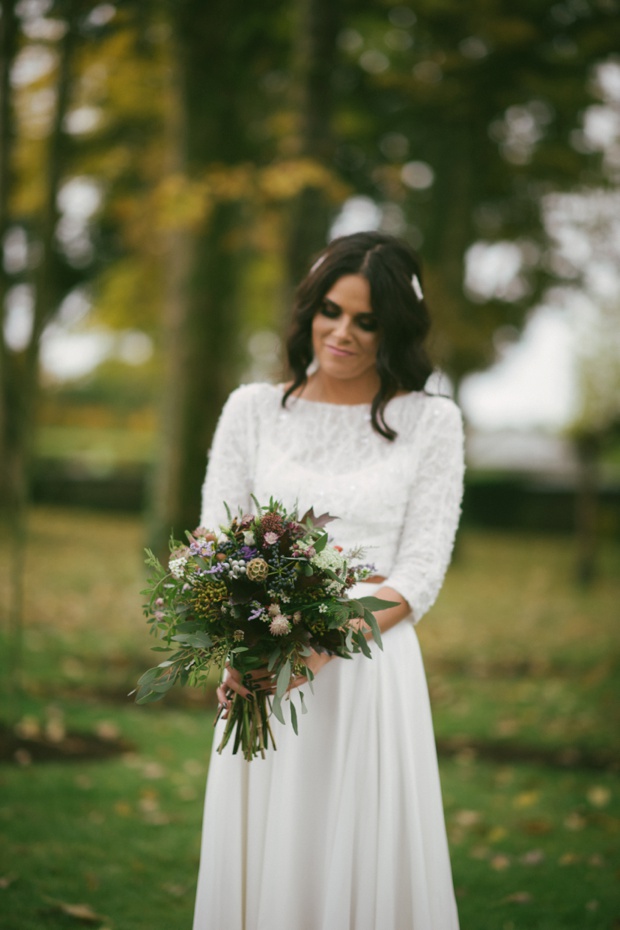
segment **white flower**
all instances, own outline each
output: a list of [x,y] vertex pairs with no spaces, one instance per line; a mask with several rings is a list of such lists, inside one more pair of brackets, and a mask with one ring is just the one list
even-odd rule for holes
[[287,617],[281,614],[277,614],[271,622],[269,628],[273,636],[278,636],[287,634],[291,629],[291,625]]
[[253,532],[250,531],[246,531],[243,533],[244,543],[247,546],[254,546],[256,540]]
[[328,612],[328,607],[326,604],[322,603],[318,605],[318,609],[319,613],[324,614]]
[[302,619],[302,615],[300,611],[295,611],[292,618],[294,624],[298,624],[301,620]]
[[343,592],[345,586],[341,581],[331,580],[326,586],[326,591],[328,594],[337,596]]
[[279,603],[271,603],[268,609],[268,612],[271,617],[275,617],[281,614],[281,609]]
[[313,565],[320,569],[329,569],[336,573],[342,572],[345,567],[346,561],[342,554],[334,548],[330,546],[326,546],[323,550],[312,557],[311,561]]
[[185,567],[187,564],[187,558],[181,556],[174,559],[169,560],[169,568],[171,573],[175,578],[180,579],[183,577]]

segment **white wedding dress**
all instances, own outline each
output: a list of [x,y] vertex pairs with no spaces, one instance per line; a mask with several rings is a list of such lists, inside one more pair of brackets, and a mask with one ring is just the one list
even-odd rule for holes
[[[312,505],[317,515],[326,511],[339,518],[327,528],[344,550],[362,544],[366,558],[409,603],[413,613],[383,635],[384,651],[372,644],[373,658],[336,659],[324,666],[315,680],[313,694],[304,688],[309,713],[299,717],[299,735],[274,721],[277,750],[249,763],[228,749],[216,754],[222,723],[216,729],[207,786],[194,930],[454,930],[458,928],[428,693],[414,625],[436,600],[450,558],[462,496],[463,442],[460,411],[449,399],[416,393],[395,397],[386,407],[386,420],[399,436],[390,443],[371,428],[369,405],[334,405],[293,398],[282,409],[282,389],[265,383],[241,386],[229,397],[216,430],[203,492],[202,526],[214,527],[226,519],[224,505],[252,510],[251,492],[263,503],[273,496],[302,513]],[[352,594],[371,594],[378,586],[359,584]]]

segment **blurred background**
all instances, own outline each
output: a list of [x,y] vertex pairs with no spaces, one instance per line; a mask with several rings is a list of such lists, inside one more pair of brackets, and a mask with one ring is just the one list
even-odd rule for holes
[[468,470],[462,529],[444,593],[420,631],[433,699],[457,888],[464,927],[618,927],[618,654],[620,519],[620,5],[617,0],[470,0],[253,0],[160,0],[97,4],[88,0],[2,0],[0,20],[0,437],[2,705],[0,709],[0,786],[9,805],[0,810],[10,841],[0,859],[0,910],[6,901],[7,930],[68,926],[77,921],[126,930],[189,925],[197,863],[201,797],[210,740],[211,694],[181,694],[167,706],[135,710],[125,695],[152,659],[141,613],[142,546],[165,552],[170,531],[194,526],[211,434],[227,393],[242,381],[282,378],[282,343],[294,288],[323,244],[336,235],[375,227],[407,238],[423,259],[425,292],[435,321],[432,350],[439,369],[428,388],[453,393],[466,417]]

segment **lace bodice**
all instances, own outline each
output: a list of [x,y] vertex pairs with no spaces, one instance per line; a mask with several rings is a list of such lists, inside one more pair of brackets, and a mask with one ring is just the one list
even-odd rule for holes
[[213,528],[226,520],[224,501],[233,509],[253,510],[251,493],[262,503],[274,497],[290,508],[297,504],[300,515],[312,506],[317,514],[327,512],[340,518],[329,525],[330,534],[345,550],[363,545],[366,560],[409,602],[416,623],[435,601],[449,563],[460,510],[463,475],[463,433],[460,412],[450,399],[415,392],[393,398],[386,407],[385,420],[399,434],[392,443],[372,430],[369,405],[337,405],[290,397],[285,408],[281,408],[282,387],[258,383],[242,386],[232,393],[225,405],[213,441],[203,492],[201,524]]

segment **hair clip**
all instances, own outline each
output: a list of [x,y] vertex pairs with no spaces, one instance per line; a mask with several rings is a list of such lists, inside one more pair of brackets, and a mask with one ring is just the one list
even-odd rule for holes
[[423,292],[420,281],[417,274],[413,273],[411,280],[411,284],[414,291],[416,297],[418,301],[423,301],[424,297]]
[[313,264],[310,269],[309,274],[311,274],[315,272],[325,260],[326,256],[325,254],[322,254]]

